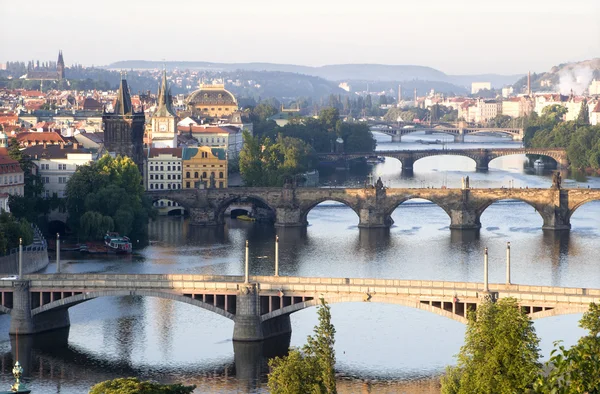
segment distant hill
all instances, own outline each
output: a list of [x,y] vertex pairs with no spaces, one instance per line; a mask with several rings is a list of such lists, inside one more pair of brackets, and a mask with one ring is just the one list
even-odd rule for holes
[[[531,86],[533,92],[546,91],[558,92],[565,95],[571,94],[571,89],[574,94],[581,94],[586,93],[592,80],[600,80],[600,58],[593,58],[595,59],[560,64],[551,68],[548,72],[531,74]],[[513,87],[518,93],[525,91],[527,83],[527,77],[525,76],[516,81]]]
[[310,75],[333,81],[406,81],[419,80],[443,82],[460,86],[464,88],[469,87],[472,82],[491,82],[493,87],[501,87],[515,82],[522,75],[501,75],[495,74],[473,75],[448,75],[443,72],[430,67],[414,65],[349,64],[328,65],[316,67],[284,64],[266,63],[222,63],[187,61],[174,61],[168,62],[137,60],[118,61],[105,67],[109,69],[153,69],[160,68],[165,64],[168,69],[191,69],[221,72],[240,70],[255,71],[276,71]]

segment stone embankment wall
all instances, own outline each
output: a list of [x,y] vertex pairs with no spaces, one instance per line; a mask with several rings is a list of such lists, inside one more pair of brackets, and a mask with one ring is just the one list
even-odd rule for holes
[[[30,274],[44,269],[49,263],[49,258],[47,250],[47,243],[37,226],[34,226],[34,240],[32,244],[23,247],[22,265],[23,263],[22,272],[24,274]],[[0,275],[2,276],[18,274],[18,261],[19,257],[18,248],[10,250],[10,254],[0,257]]]

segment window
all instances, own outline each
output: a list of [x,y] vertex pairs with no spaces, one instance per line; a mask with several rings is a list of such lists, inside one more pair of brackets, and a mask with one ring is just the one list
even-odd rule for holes
[[44,170],[49,170],[49,164],[41,164],[41,169]]
[[67,182],[67,177],[58,177],[59,183],[60,184],[66,184]]
[[150,189],[154,189],[154,184],[150,184]]
[[169,183],[168,185],[167,183],[168,189],[171,189],[171,184]]
[[154,166],[150,166],[150,171],[153,171],[154,170]]
[[186,182],[186,188],[190,188],[190,182]]
[[58,170],[66,170],[66,164],[58,164]]
[[167,166],[167,171],[171,171],[171,166]]
[[177,176],[177,180],[178,178],[180,181],[181,177],[181,174],[178,174]]
[[169,180],[171,179],[171,175],[169,173],[167,176],[168,181]]
[[160,189],[164,189],[164,184],[160,184]]
[[181,166],[178,166],[177,169],[177,171],[181,171]]
[[190,172],[186,172],[186,178],[190,178]]
[[219,172],[219,178],[222,178],[220,179],[224,178],[224,173],[223,172]]
[[181,189],[181,184],[178,184],[178,189]]
[[152,180],[154,179],[154,175],[152,174],[151,173],[149,177],[151,181]]
[[214,136],[212,139],[212,143],[216,142],[215,141]]
[[215,178],[215,172],[211,172],[211,178]]
[[203,172],[202,175],[203,178],[206,178],[207,177],[207,173],[205,172]]
[[164,166],[160,166],[160,171],[164,171]]
[[160,176],[161,181],[162,180],[164,179],[164,175],[162,173]]
[[224,187],[224,183],[225,182],[221,181],[219,183],[219,188],[223,188]]
[[194,178],[198,178],[198,172],[195,172],[194,174]]
[[42,178],[42,183],[45,184],[51,183],[50,182],[50,178],[48,177],[42,177],[41,180]]

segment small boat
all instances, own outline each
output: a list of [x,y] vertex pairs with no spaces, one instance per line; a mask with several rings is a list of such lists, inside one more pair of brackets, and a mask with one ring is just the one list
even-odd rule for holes
[[377,156],[373,156],[369,157],[366,157],[366,162],[369,164],[377,164],[385,162],[385,157]]
[[541,159],[537,159],[536,161],[535,159],[534,166],[536,168],[544,168],[544,163]]
[[247,215],[240,215],[236,217],[236,219],[246,221],[255,221],[256,219]]
[[108,249],[108,251],[112,251],[112,252],[121,254],[128,253],[132,253],[132,244],[129,238],[125,236],[121,236],[115,232],[107,232],[104,238],[104,242]]

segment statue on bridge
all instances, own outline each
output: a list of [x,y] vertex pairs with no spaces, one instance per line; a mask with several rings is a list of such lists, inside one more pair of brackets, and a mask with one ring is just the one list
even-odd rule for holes
[[377,181],[375,186],[376,190],[383,190],[384,188],[383,182],[382,181],[380,176]]
[[560,189],[561,187],[561,181],[562,181],[560,172],[558,171],[557,171],[553,173],[552,184],[552,188],[555,189]]

